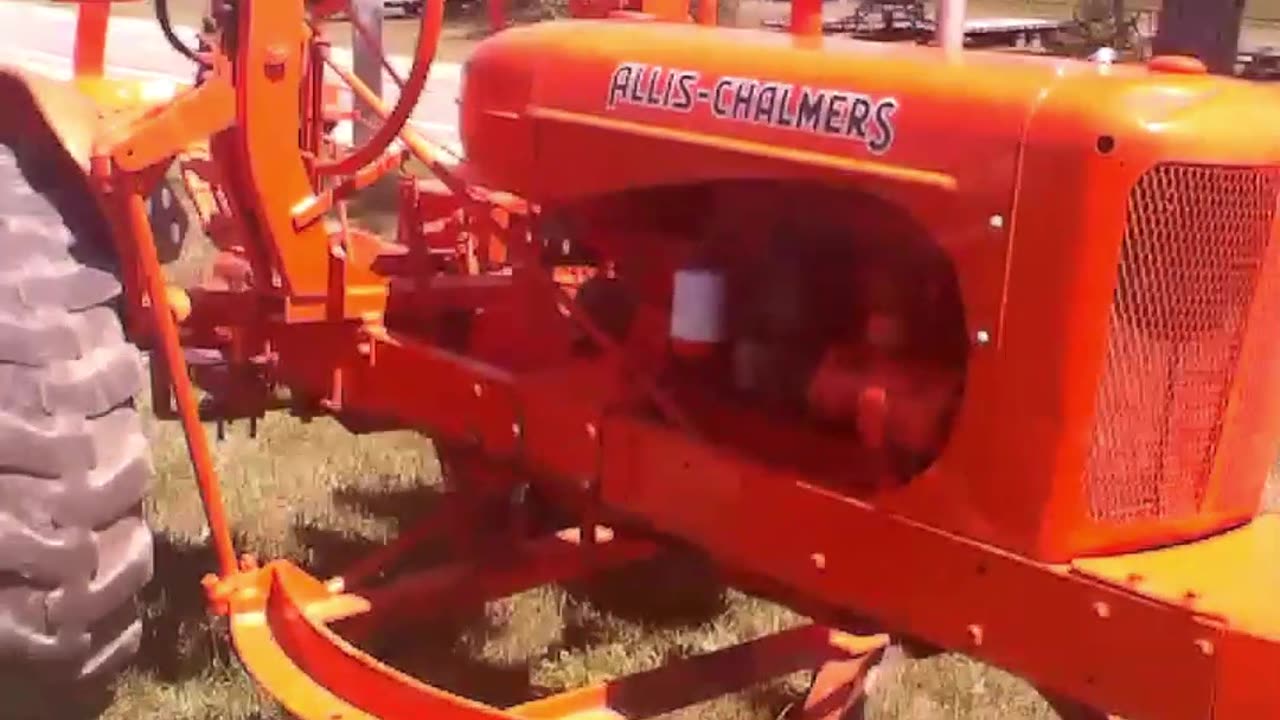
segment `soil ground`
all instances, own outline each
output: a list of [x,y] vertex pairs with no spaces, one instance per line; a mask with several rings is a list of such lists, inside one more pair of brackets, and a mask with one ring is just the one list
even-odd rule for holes
[[[802,619],[787,610],[722,586],[694,561],[645,568],[629,577],[611,577],[582,593],[548,586],[479,608],[465,617],[421,627],[399,645],[377,648],[386,659],[434,684],[493,703],[508,704],[605,677],[654,666],[670,656],[705,651],[787,626]],[[431,506],[439,494],[439,469],[429,442],[412,432],[356,437],[324,419],[306,425],[281,415],[261,422],[257,439],[248,438],[244,426],[235,426],[213,447],[239,549],[265,557],[290,557],[321,575],[387,538]],[[156,577],[144,596],[149,620],[140,663],[121,680],[105,719],[258,720],[283,717],[278,707],[259,692],[234,659],[221,628],[208,618],[199,579],[213,564],[181,432],[175,424],[150,423],[157,477],[147,509],[157,533]],[[1047,720],[1056,716],[1023,682],[997,670],[951,655],[902,664],[876,685],[870,705],[870,718]],[[684,711],[675,717],[735,720],[773,719],[799,698],[808,677],[802,674]],[[972,0],[975,14],[1061,15],[1067,7],[1060,3]],[[441,56],[454,60],[464,58],[480,23],[463,17],[449,26]],[[410,21],[387,21],[387,46],[394,52],[408,52],[414,40]],[[739,25],[786,9],[784,4],[744,0]],[[181,278],[199,264],[205,252],[197,238],[173,272]],[[194,24],[203,2],[172,0],[177,21]],[[1249,9],[1254,16],[1280,17],[1280,0],[1254,0]],[[8,697],[5,717],[45,717],[35,708]],[[150,14],[148,2],[113,6],[122,15]],[[1272,485],[1269,502],[1280,505],[1280,486]]]

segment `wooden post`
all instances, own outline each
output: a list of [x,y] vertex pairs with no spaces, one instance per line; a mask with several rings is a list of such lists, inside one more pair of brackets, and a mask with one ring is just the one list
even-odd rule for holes
[[[353,70],[355,75],[371,89],[379,98],[383,98],[383,71],[381,61],[383,50],[383,0],[353,0],[350,5],[354,22],[368,32],[362,33],[353,26],[352,31]],[[379,115],[357,96],[354,100],[353,110],[356,121],[352,130],[354,142],[359,145],[370,137],[374,129],[366,126],[360,119],[377,125]]]
[[1159,16],[1157,31],[1152,47],[1154,55],[1175,54],[1190,55],[1199,58],[1213,74],[1233,74],[1243,20],[1244,0],[1164,0]]

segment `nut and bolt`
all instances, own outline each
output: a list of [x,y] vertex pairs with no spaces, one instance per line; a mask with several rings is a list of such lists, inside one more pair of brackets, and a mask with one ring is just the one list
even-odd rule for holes
[[967,630],[971,644],[976,647],[981,647],[984,641],[984,629],[982,625],[976,624],[970,624],[967,628]]

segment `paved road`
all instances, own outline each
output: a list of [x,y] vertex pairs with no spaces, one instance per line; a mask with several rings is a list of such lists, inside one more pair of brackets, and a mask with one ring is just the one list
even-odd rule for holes
[[[70,77],[75,17],[75,9],[0,0],[0,62],[19,64],[31,70],[59,77]],[[170,47],[154,20],[113,16],[107,46],[108,74],[167,82],[189,82],[195,73],[193,64]],[[455,63],[435,62],[432,67],[429,82],[412,117],[414,126],[426,136],[459,150],[456,123],[456,103],[459,90],[460,66]],[[402,56],[392,56],[391,63],[403,77],[408,72],[409,60]],[[194,45],[194,29],[179,26],[174,31],[190,45]],[[387,78],[383,81],[387,102],[394,102],[397,96],[394,82]],[[350,66],[350,52],[341,48],[333,48],[338,62]],[[339,128],[339,134],[350,136],[348,126]]]

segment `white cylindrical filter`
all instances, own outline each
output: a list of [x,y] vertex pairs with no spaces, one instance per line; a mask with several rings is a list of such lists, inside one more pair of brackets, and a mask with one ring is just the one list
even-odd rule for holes
[[671,340],[691,347],[703,346],[708,348],[725,341],[725,305],[726,287],[724,275],[717,270],[705,268],[684,268],[675,272],[670,331]]

